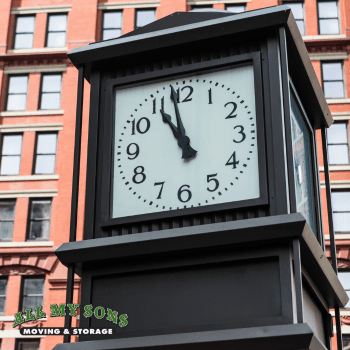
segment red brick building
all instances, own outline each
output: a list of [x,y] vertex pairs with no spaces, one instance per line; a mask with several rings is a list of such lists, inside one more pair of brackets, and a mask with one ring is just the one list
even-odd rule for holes
[[[71,193],[73,162],[77,81],[78,73],[66,57],[66,53],[75,47],[86,45],[92,42],[116,37],[177,11],[186,11],[202,7],[211,7],[237,12],[248,11],[264,7],[282,5],[280,0],[225,0],[139,0],[135,1],[61,0],[1,0],[0,5],[0,129],[1,137],[0,162],[0,348],[8,350],[19,349],[52,349],[56,343],[63,341],[62,337],[46,336],[29,339],[20,336],[18,328],[13,330],[14,314],[23,309],[42,304],[45,312],[49,314],[51,304],[65,303],[66,281],[66,269],[57,261],[54,250],[69,239]],[[350,253],[350,160],[349,143],[350,98],[350,2],[346,0],[306,0],[302,1],[285,1],[292,9],[329,104],[335,123],[329,131],[331,183],[339,268],[346,289],[350,289]],[[88,116],[89,86],[86,82],[84,106],[80,205],[78,219],[78,239],[82,239]],[[320,134],[318,140],[325,234],[329,239]],[[344,344],[350,346],[350,308],[342,310]],[[48,319],[39,322],[46,326],[63,326],[63,318]],[[79,303],[79,280],[75,286],[75,302]]]

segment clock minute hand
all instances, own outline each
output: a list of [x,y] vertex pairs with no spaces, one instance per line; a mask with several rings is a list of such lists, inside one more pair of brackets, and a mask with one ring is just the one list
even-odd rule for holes
[[180,135],[185,135],[185,129],[182,122],[178,107],[177,102],[178,96],[173,87],[172,85],[171,87],[171,99],[172,99],[174,103],[175,111],[177,122],[178,130]]

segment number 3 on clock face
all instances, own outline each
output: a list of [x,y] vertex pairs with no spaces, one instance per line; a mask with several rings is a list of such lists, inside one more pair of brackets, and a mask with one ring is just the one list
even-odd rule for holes
[[248,65],[243,67],[189,76],[135,87],[116,90],[115,97],[115,130],[112,217],[117,218],[129,216],[253,199],[260,197],[254,77],[253,65]]

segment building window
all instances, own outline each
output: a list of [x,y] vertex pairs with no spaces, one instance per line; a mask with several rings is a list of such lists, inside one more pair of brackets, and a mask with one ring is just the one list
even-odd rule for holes
[[343,334],[342,337],[343,350],[350,350],[350,335],[348,334]]
[[346,232],[350,232],[350,191],[342,192],[335,191],[337,192],[332,192],[331,196],[332,200],[333,217],[334,223],[334,231],[342,233]]
[[21,76],[9,76],[7,102],[6,109],[9,111],[13,111],[26,110],[27,87],[28,85],[28,75]]
[[7,290],[7,278],[2,278],[4,277],[0,278],[0,315],[3,315],[5,312],[6,294]]
[[56,14],[52,15],[49,15],[48,18],[47,35],[46,44],[47,47],[65,47],[66,43],[67,20],[67,14]]
[[55,172],[56,157],[57,139],[57,133],[37,133],[36,145],[34,163],[34,174],[54,174]]
[[22,135],[13,135],[4,135],[2,139],[1,160],[0,175],[19,175],[20,169],[21,154],[22,144]]
[[15,207],[15,200],[1,200],[0,203],[0,241],[11,241],[12,239],[14,225]]
[[103,29],[101,34],[101,40],[106,40],[110,39],[117,38],[122,35],[122,14],[121,10],[116,12],[104,12],[103,15]]
[[339,18],[338,7],[338,1],[318,1],[318,16],[319,34],[323,35],[324,34],[339,34],[340,32]]
[[301,35],[305,35],[304,9],[304,5],[303,2],[288,2],[284,4],[291,8],[292,12],[297,24],[299,30]]
[[348,122],[339,122],[334,124],[328,129],[327,134],[328,151],[329,159],[329,164],[332,165],[349,164],[349,154],[348,131]]
[[[345,271],[339,270],[338,273],[338,277],[340,281],[348,296],[350,297],[350,271]],[[350,307],[350,301],[346,304],[345,308],[346,308]]]
[[22,295],[21,302],[21,310],[24,311],[27,309],[32,309],[34,312],[36,306],[43,306],[44,277],[39,277],[37,276],[33,278],[31,277],[27,277],[23,278],[22,282],[22,286],[21,295]]
[[25,340],[16,340],[16,345],[15,349],[18,350],[39,350],[40,346],[40,340],[32,339],[27,339]]
[[33,47],[34,32],[35,22],[35,16],[17,16],[16,19],[15,32],[14,37],[13,48],[16,49],[29,49]]
[[46,110],[50,109],[52,110],[61,108],[60,107],[61,92],[61,88],[62,74],[42,74],[41,88],[40,99],[39,105],[41,110]]
[[205,11],[207,9],[211,9],[214,7],[211,5],[195,5],[191,6],[191,11],[197,11],[195,12],[199,11],[197,12]]
[[146,25],[156,20],[156,10],[154,9],[144,9],[140,10],[136,10],[136,16],[135,25],[135,29],[137,29]]
[[343,66],[342,62],[322,62],[322,78],[323,88],[324,94],[326,98],[345,98],[344,91],[344,83],[343,70]]
[[29,220],[28,229],[29,227],[28,238],[30,240],[48,240],[49,238],[50,229],[51,207],[51,199],[32,199],[30,202],[30,209]]
[[238,4],[236,5],[228,5],[226,6],[226,10],[234,13],[241,13],[246,11],[246,6],[243,4]]

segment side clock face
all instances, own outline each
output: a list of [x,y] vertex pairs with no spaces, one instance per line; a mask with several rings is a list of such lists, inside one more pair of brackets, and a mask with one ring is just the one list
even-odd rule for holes
[[260,197],[254,77],[253,65],[191,76],[124,89],[116,90],[115,97],[115,131],[112,217],[116,218],[151,213],[253,199]]

